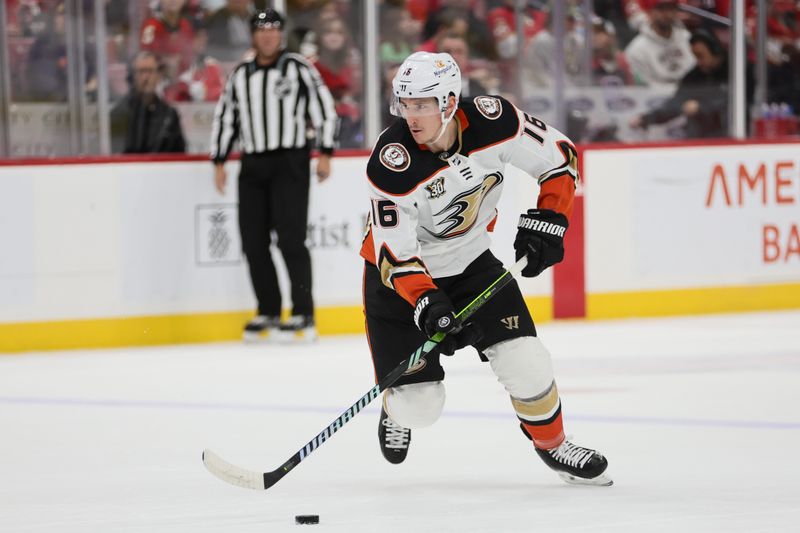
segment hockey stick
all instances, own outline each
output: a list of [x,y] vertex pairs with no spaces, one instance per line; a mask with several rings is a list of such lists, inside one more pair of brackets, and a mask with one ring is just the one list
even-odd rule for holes
[[[412,354],[402,362],[316,436],[278,468],[270,472],[262,473],[248,470],[229,463],[210,450],[204,450],[202,457],[204,465],[214,475],[220,479],[236,486],[258,490],[266,490],[275,484],[355,416],[383,391],[392,385],[410,368],[419,362],[421,358],[431,353],[446,335],[439,332],[432,338],[426,341]],[[496,280],[462,310],[456,316],[463,321],[472,315],[500,290],[512,281],[527,266],[527,258],[523,257]]]

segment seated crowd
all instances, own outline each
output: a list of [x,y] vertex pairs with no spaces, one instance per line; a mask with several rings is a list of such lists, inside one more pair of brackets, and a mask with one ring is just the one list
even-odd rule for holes
[[[721,106],[719,91],[725,84],[729,27],[719,22],[729,16],[730,0],[596,0],[588,19],[581,0],[568,0],[564,6],[564,85],[569,86],[638,86],[668,88],[684,101],[669,103],[669,112],[647,114],[631,122],[632,127],[643,128],[674,115],[676,109],[698,124],[687,130],[687,137],[724,134],[724,125],[702,126],[719,120],[699,116]],[[500,94],[518,102],[539,91],[553,90],[556,51],[550,1],[526,1],[521,24],[515,18],[515,0],[380,0],[379,55],[384,92],[402,59],[416,50],[447,51],[458,61],[464,76],[463,97],[483,93]],[[251,57],[249,19],[254,10],[270,4],[265,0],[107,0],[105,12],[111,98],[117,103],[127,96],[134,83],[133,58],[144,50],[156,61],[159,74],[155,94],[166,104],[217,101],[228,73],[238,62]],[[316,66],[334,96],[341,120],[341,147],[364,147],[363,116],[362,14],[357,3],[341,0],[287,0],[288,48],[304,56]],[[12,72],[12,101],[67,102],[67,58],[63,0],[7,0],[7,34]],[[768,47],[769,75],[782,83],[772,83],[769,99],[800,107],[800,4],[790,1],[768,0]],[[90,100],[96,96],[95,62],[91,43],[87,43],[84,87]],[[754,61],[755,1],[747,0],[748,60]],[[520,26],[523,43],[517,40]],[[707,55],[721,59],[710,62]]]

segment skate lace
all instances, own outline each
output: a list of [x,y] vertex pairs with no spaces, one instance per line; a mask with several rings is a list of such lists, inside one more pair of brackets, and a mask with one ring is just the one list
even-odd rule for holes
[[283,323],[283,327],[287,329],[301,329],[311,327],[313,326],[313,318],[303,315],[292,315]]
[[249,321],[247,325],[251,327],[277,327],[280,321],[279,317],[275,317],[263,315],[258,315],[253,318]]
[[388,417],[382,420],[382,423],[386,429],[385,438],[385,447],[391,449],[404,449],[408,448],[410,437],[410,429],[398,425],[391,421]]
[[263,315],[259,315],[250,320],[248,324],[252,326],[266,326],[268,322],[268,317]]
[[594,454],[593,450],[574,445],[568,441],[564,441],[559,447],[549,451],[550,455],[556,460],[564,464],[574,467],[583,468]]

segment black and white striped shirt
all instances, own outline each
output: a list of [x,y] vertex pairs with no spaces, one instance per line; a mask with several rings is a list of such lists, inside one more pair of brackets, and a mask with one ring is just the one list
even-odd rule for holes
[[241,151],[247,154],[257,154],[281,149],[306,147],[308,140],[307,130],[309,123],[316,130],[319,148],[324,153],[332,153],[337,135],[338,121],[332,96],[315,67],[300,55],[282,51],[277,61],[270,66],[259,66],[255,60],[239,64],[228,78],[224,92],[217,104],[212,127],[210,155],[213,162],[224,162],[230,153],[235,141],[239,140]]

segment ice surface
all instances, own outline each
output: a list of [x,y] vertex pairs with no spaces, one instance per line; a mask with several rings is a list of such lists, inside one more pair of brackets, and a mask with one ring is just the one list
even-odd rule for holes
[[[328,337],[311,346],[247,346],[235,343],[122,350],[56,352],[0,356],[0,532],[228,532],[318,531],[323,532],[620,532],[799,531],[800,509],[800,311],[681,318],[542,324],[539,333],[553,354],[567,431],[577,443],[600,449],[609,457],[613,488],[567,486],[541,463],[519,430],[505,391],[471,349],[446,360],[448,400],[442,418],[431,428],[414,431],[408,460],[397,467],[384,461],[377,446],[377,400],[267,492],[257,492],[230,486],[210,475],[201,464],[201,452],[207,446],[235,464],[259,470],[274,470],[372,386],[373,372],[367,345],[362,337]],[[295,514],[319,514],[320,525],[294,525]]]

